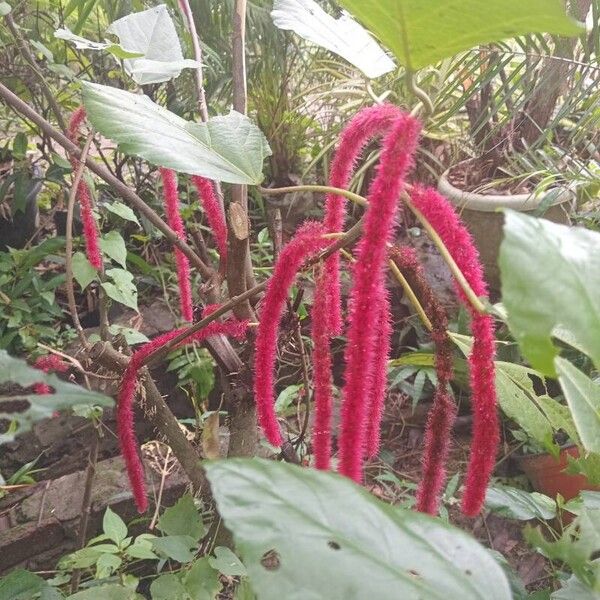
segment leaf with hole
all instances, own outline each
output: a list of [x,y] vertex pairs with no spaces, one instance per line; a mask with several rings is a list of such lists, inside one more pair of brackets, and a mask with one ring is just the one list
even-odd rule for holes
[[340,4],[368,28],[397,58],[400,63],[414,71],[481,44],[485,44],[530,33],[551,33],[567,36],[580,35],[584,30],[567,17],[561,0],[470,0],[409,0],[340,0]]
[[367,598],[417,600],[445,600],[449,598],[497,600],[509,600],[511,596],[507,580],[502,570],[484,547],[464,532],[438,520],[415,512],[394,507],[376,499],[363,488],[338,475],[260,459],[230,459],[204,463],[219,512],[233,535],[253,588],[261,600],[278,600],[295,597],[302,589],[302,597],[314,600],[347,600]]
[[347,14],[343,14],[340,18],[336,19],[328,14],[313,0],[275,0],[271,14],[275,26],[283,30],[291,30],[306,40],[316,44],[340,56],[362,71],[368,78],[375,78],[395,69],[394,63],[368,32]]
[[210,179],[231,183],[257,185],[263,180],[262,169],[264,159],[272,153],[263,134],[249,118],[234,111],[225,116],[212,117],[206,124],[187,121],[153,102],[146,96],[97,84],[82,82],[84,103],[91,123],[103,135],[118,143],[121,150],[125,153],[139,156],[154,164],[185,173],[199,175]]

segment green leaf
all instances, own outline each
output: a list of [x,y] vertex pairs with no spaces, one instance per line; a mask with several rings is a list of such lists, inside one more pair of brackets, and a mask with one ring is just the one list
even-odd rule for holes
[[123,153],[137,155],[155,164],[173,169],[179,172],[199,175],[212,179],[230,183],[247,184],[258,184],[263,180],[262,165],[265,157],[271,154],[267,141],[261,131],[245,116],[232,110],[229,115],[213,117],[206,123],[196,123],[187,121],[154,103],[146,96],[87,82],[82,82],[84,103],[91,123],[103,135],[117,142]]
[[[42,419],[51,417],[55,411],[81,404],[112,406],[114,402],[112,398],[63,381],[54,374],[47,374],[31,367],[24,361],[11,357],[4,350],[0,350],[0,382],[11,382],[24,387],[29,387],[38,382],[45,383],[54,388],[55,394],[37,395],[32,393],[20,394],[18,399],[28,401],[29,405],[24,411],[21,402],[12,403],[10,397],[0,396],[1,401],[5,412],[0,412],[0,419],[5,419],[16,422],[16,427],[9,432],[0,434],[0,444],[10,441],[18,434],[30,430],[33,424]],[[14,405],[14,412],[10,412]]]
[[122,335],[129,346],[150,341],[146,335],[135,329],[116,324],[114,324],[109,326],[109,332],[113,335]]
[[54,37],[60,39],[71,42],[78,49],[100,51],[106,51],[121,59],[133,58],[143,56],[143,53],[132,51],[128,51],[118,44],[109,42],[94,42],[78,35],[72,32],[67,28],[59,28],[54,33]]
[[598,600],[600,596],[597,592],[593,591],[590,587],[581,582],[575,575],[572,575],[563,586],[562,588],[556,591],[550,596],[550,600]]
[[239,576],[245,576],[247,573],[246,568],[236,555],[227,547],[219,546],[214,549],[214,556],[209,557],[209,565],[224,575],[232,577]]
[[193,560],[197,546],[197,540],[188,535],[173,535],[171,536],[159,537],[152,539],[152,544],[155,550],[159,551],[167,557],[182,563],[186,563]]
[[233,535],[255,591],[262,600],[277,600],[296,597],[302,589],[302,597],[314,600],[346,600],[366,598],[416,600],[444,600],[449,598],[497,600],[509,600],[511,596],[507,580],[502,570],[488,552],[467,534],[439,520],[408,510],[399,509],[376,499],[360,486],[338,475],[260,459],[228,459],[204,464],[219,511]]
[[10,5],[6,2],[2,1],[1,3],[0,1],[0,16],[4,16],[10,13],[12,9]]
[[13,141],[12,150],[13,154],[15,158],[22,159],[26,157],[27,150],[28,144],[28,139],[26,134],[20,131],[15,137]]
[[74,595],[68,596],[68,600],[144,600],[143,596],[135,592],[135,590],[116,584],[111,584],[109,585],[105,585],[95,586],[85,590],[78,592]]
[[234,600],[256,600],[256,596],[252,590],[250,582],[247,578],[243,578],[240,582],[235,591]]
[[96,568],[95,579],[104,579],[110,576],[119,569],[122,563],[122,559],[118,555],[112,554],[101,554],[96,563]]
[[271,16],[276,27],[285,30],[292,30],[303,38],[341,56],[364,73],[367,77],[374,78],[393,70],[395,66],[393,62],[374,40],[370,34],[347,14],[343,14],[340,18],[336,19],[329,15],[313,0],[275,0]]
[[173,22],[165,4],[147,10],[130,14],[112,23],[106,31],[119,37],[121,45],[128,50],[138,52],[144,58],[125,59],[122,64],[126,72],[140,85],[163,82],[179,76],[183,68],[196,68],[200,65],[197,61],[183,58],[179,39]]
[[150,591],[152,600],[191,600],[191,598],[180,579],[177,575],[170,573],[161,575],[153,581],[150,587]]
[[347,9],[356,17],[386,46],[392,51],[401,64],[412,70],[416,70],[481,44],[485,44],[530,33],[545,32],[567,36],[578,35],[584,31],[574,21],[566,17],[561,0],[488,0],[484,2],[477,0],[447,0],[443,2],[436,0],[340,0],[340,4]]
[[156,559],[158,558],[152,550],[152,544],[151,540],[138,536],[133,544],[127,547],[126,554],[133,558],[144,559]]
[[508,486],[494,486],[487,489],[485,504],[487,508],[500,515],[508,518],[520,520],[542,519],[547,520],[556,517],[556,504],[553,499],[543,494],[536,492],[531,493],[520,489]]
[[119,216],[124,219],[135,223],[139,226],[141,226],[138,219],[132,209],[126,205],[121,202],[116,201],[106,204],[107,210]]
[[302,383],[297,385],[292,385],[288,386],[281,391],[278,396],[275,403],[275,410],[278,415],[284,414],[291,405],[293,401],[297,396],[299,392],[303,387]]
[[100,247],[102,252],[126,269],[126,264],[127,252],[125,243],[120,233],[116,230],[112,230],[103,236],[100,240]]
[[192,496],[189,494],[183,494],[176,504],[166,509],[158,520],[158,529],[167,535],[175,536],[180,535],[186,535],[198,540],[205,535],[206,531],[200,514],[194,503]]
[[208,557],[202,557],[192,563],[191,567],[183,577],[183,581],[185,588],[191,597],[195,600],[213,600],[221,589],[222,585],[219,579],[218,572],[210,566]]
[[77,252],[73,254],[72,263],[72,269],[74,278],[83,290],[93,281],[97,279],[97,272],[82,252]]
[[565,359],[557,356],[555,363],[559,381],[570,409],[581,443],[588,452],[600,453],[600,386]]
[[4,577],[0,578],[0,598],[8,600],[29,600],[37,594],[46,584],[44,579],[35,574],[23,569],[18,569],[11,572]]
[[590,356],[596,365],[600,367],[600,251],[600,234],[577,227],[568,227],[512,211],[505,211],[504,239],[501,246],[499,263],[501,271],[503,300],[508,314],[508,324],[523,353],[533,367],[547,375],[555,376],[554,358],[558,354],[551,337],[558,335]]
[[118,547],[127,536],[127,527],[121,518],[108,507],[107,506],[103,519],[103,531]]
[[137,290],[133,281],[133,275],[128,271],[116,268],[114,269],[109,269],[105,272],[115,283],[105,282],[101,284],[109,297],[116,301],[137,311],[138,310],[137,301]]

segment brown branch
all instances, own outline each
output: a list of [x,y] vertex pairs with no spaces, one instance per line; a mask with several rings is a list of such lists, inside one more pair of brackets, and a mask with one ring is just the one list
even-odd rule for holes
[[[213,271],[198,256],[187,243],[180,238],[160,217],[154,210],[150,207],[132,190],[104,167],[88,156],[85,161],[86,166],[116,191],[125,201],[142,214],[159,230],[163,233],[170,243],[181,250],[198,270],[204,278],[209,279]],[[2,84],[0,82],[0,96],[8,105],[40,127],[43,132],[53,139],[74,157],[81,159],[81,149],[70,141],[67,137],[58,131],[38,113]]]

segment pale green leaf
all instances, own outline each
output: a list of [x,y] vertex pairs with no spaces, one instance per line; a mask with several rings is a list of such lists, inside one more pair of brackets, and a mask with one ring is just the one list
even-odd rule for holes
[[508,518],[520,520],[542,519],[547,520],[556,517],[556,504],[553,499],[543,494],[536,492],[531,492],[508,486],[501,486],[497,485],[488,488],[485,501],[485,506],[497,514]]
[[138,310],[137,301],[137,290],[133,281],[133,276],[130,272],[123,269],[115,269],[106,270],[107,276],[111,278],[114,282],[106,281],[101,284],[109,297],[116,301],[137,311]]
[[55,411],[81,404],[111,406],[114,402],[112,398],[63,381],[54,374],[48,374],[29,366],[25,361],[11,357],[4,350],[0,350],[0,382],[11,382],[26,388],[38,382],[46,383],[56,391],[52,394],[39,395],[31,393],[21,394],[17,398],[28,401],[29,405],[24,411],[21,402],[11,402],[10,397],[0,396],[3,412],[0,412],[0,418],[17,423],[13,432],[0,434],[0,445],[13,439],[16,434],[29,430],[35,422],[45,418],[50,418]]
[[368,78],[376,78],[394,69],[394,63],[380,47],[366,30],[347,14],[343,14],[340,18],[336,19],[328,14],[313,0],[275,0],[271,14],[275,26],[284,30],[292,30],[303,38],[341,56],[364,73]]
[[239,576],[245,576],[247,573],[246,568],[236,555],[227,547],[219,546],[214,549],[214,556],[209,557],[209,564],[215,569],[224,575],[232,577]]
[[82,252],[77,252],[73,254],[72,261],[72,266],[73,276],[83,291],[92,281],[97,280],[97,272]]
[[589,355],[596,365],[600,367],[600,261],[600,234],[578,227],[568,227],[512,211],[505,211],[504,241],[501,246],[499,263],[502,275],[503,301],[508,313],[508,324],[523,353],[533,367],[547,375],[555,376],[554,358],[558,354],[551,338],[558,333],[563,340],[565,335],[575,341],[573,345]]
[[152,540],[152,544],[153,548],[167,557],[181,563],[186,563],[193,560],[197,546],[197,540],[188,535],[172,535],[174,536],[157,537]]
[[570,409],[581,443],[588,452],[600,453],[600,386],[565,359],[557,357],[555,363],[559,381]]
[[189,594],[181,581],[180,577],[175,574],[169,573],[164,573],[154,580],[150,586],[151,600],[192,600],[192,598]]
[[118,547],[127,536],[127,527],[121,518],[108,507],[107,506],[103,519],[103,531]]
[[119,216],[124,219],[135,223],[140,226],[139,220],[131,208],[124,204],[115,200],[114,202],[106,204],[106,208],[111,212]]
[[206,532],[201,516],[190,494],[183,494],[176,504],[166,509],[158,520],[158,528],[164,533],[171,536],[184,535],[190,536],[196,540],[204,536]]
[[11,7],[7,2],[3,1],[1,2],[0,3],[0,16],[4,16],[10,13],[12,9],[11,8]]
[[133,51],[129,51],[122,47],[121,45],[109,42],[95,42],[75,34],[67,28],[59,28],[54,33],[54,37],[73,43],[76,48],[84,50],[105,51],[109,52],[119,58],[133,58],[143,56],[143,53]]
[[29,600],[42,590],[45,585],[44,579],[35,574],[23,569],[16,569],[0,579],[0,598],[9,600]]
[[299,392],[303,387],[302,383],[288,386],[281,391],[278,396],[275,403],[275,410],[278,415],[282,415],[291,405],[294,400],[298,395]]
[[130,14],[112,23],[106,31],[119,37],[121,45],[128,50],[138,52],[143,58],[125,59],[123,65],[126,71],[138,84],[143,85],[167,81],[178,76],[183,68],[196,68],[200,65],[197,61],[183,58],[179,39],[173,22],[165,5],[163,4],[147,10]]
[[121,150],[127,154],[137,155],[152,163],[186,173],[199,175],[212,179],[237,184],[258,184],[263,180],[262,169],[264,158],[271,154],[267,141],[261,131],[245,116],[233,111],[227,116],[212,117],[207,123],[189,122],[153,102],[146,96],[87,82],[82,82],[84,102],[90,122],[102,135],[117,142]]
[[193,562],[190,569],[186,573],[183,578],[183,582],[186,590],[194,600],[213,600],[221,589],[221,585],[217,571],[210,566],[208,557],[205,556]]
[[581,34],[583,29],[566,16],[562,2],[557,0],[446,0],[442,2],[438,0],[340,0],[340,4],[367,27],[408,69],[416,70],[481,44],[485,44],[530,33],[544,32],[568,36]]
[[355,600],[369,598],[380,600],[446,600],[450,598],[492,600],[509,600],[511,595],[506,576],[491,555],[468,534],[441,521],[412,511],[397,508],[376,499],[363,488],[339,475],[261,459],[228,459],[204,464],[217,505],[227,527],[231,530],[257,596],[263,600],[300,597],[315,600]]
[[148,337],[140,331],[132,328],[116,324],[109,325],[109,332],[113,335],[122,335],[128,345],[133,345],[150,341]]
[[100,238],[100,247],[102,252],[119,264],[125,269],[126,265],[127,251],[125,243],[120,233],[116,230],[112,230]]
[[79,592],[71,596],[68,596],[68,600],[144,600],[143,596],[135,592],[135,590],[116,584],[105,585],[95,586]]

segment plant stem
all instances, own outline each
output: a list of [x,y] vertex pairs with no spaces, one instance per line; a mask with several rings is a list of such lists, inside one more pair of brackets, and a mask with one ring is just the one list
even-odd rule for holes
[[426,92],[418,86],[415,80],[413,71],[409,69],[406,69],[405,76],[406,83],[409,90],[422,104],[424,112],[424,116],[427,117],[433,115],[434,111],[433,103]]
[[308,185],[291,186],[276,188],[269,188],[259,187],[260,193],[268,196],[299,192],[313,192],[331,194],[344,197],[350,200],[356,204],[365,207],[369,205],[367,199],[351,191],[329,186],[317,185],[308,184]]
[[478,313],[483,314],[487,312],[485,306],[473,290],[469,284],[450,253],[437,233],[425,217],[412,203],[408,194],[403,193],[402,198],[412,212],[425,229],[445,261],[454,277],[470,303]]
[[393,274],[402,287],[404,292],[416,311],[420,319],[428,331],[432,331],[433,327],[431,322],[417,297],[402,273],[393,260],[389,260],[388,263]]

